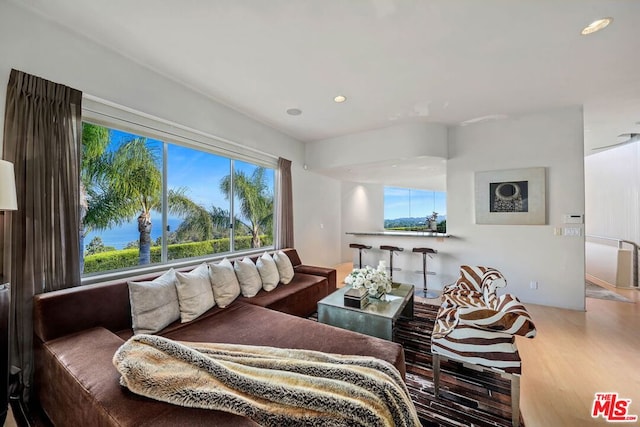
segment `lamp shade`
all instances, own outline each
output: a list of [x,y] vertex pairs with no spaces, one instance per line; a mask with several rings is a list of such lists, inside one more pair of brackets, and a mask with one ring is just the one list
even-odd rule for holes
[[15,181],[14,168],[12,163],[4,160],[0,160],[0,211],[5,210],[17,210],[17,202]]

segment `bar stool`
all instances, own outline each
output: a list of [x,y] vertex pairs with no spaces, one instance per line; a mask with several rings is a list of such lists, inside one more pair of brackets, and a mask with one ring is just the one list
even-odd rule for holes
[[[380,248],[382,250],[388,250],[389,252],[389,257],[390,263],[389,267],[390,271],[390,276],[392,282],[393,280],[393,270],[394,272],[393,264],[393,260],[394,252],[401,252],[405,249],[400,247],[385,245],[381,245]],[[397,272],[401,269],[397,268],[396,270]]]
[[353,244],[349,244],[349,247],[354,249],[358,249],[359,251],[359,268],[362,269],[362,252],[363,250],[367,250],[372,248],[372,246],[369,246],[361,244],[351,243]]
[[421,253],[423,258],[423,267],[422,271],[423,277],[423,289],[416,289],[414,293],[415,295],[420,296],[424,298],[431,299],[437,298],[441,295],[437,292],[433,291],[429,291],[427,288],[427,275],[434,275],[437,273],[427,271],[427,255],[432,258],[432,254],[437,254],[436,250],[429,248],[417,247],[419,248],[413,248],[412,252],[417,253]]

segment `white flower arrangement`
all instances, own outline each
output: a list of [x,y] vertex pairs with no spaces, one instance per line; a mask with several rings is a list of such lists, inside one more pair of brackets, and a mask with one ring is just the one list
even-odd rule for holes
[[391,280],[387,274],[384,264],[381,262],[377,269],[367,266],[361,269],[354,269],[345,279],[345,284],[350,285],[355,289],[365,288],[370,296],[377,296],[391,291]]

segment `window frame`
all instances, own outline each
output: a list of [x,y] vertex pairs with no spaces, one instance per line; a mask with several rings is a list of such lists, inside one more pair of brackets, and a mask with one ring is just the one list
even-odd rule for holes
[[[84,285],[127,278],[142,277],[161,272],[171,268],[180,269],[206,262],[218,261],[226,257],[238,257],[256,255],[275,248],[275,237],[277,233],[277,221],[273,221],[273,241],[271,246],[235,251],[235,229],[230,229],[230,251],[226,252],[178,260],[168,260],[167,228],[168,222],[168,146],[172,144],[227,158],[230,160],[230,172],[233,177],[235,161],[240,161],[274,170],[273,194],[274,202],[273,214],[276,219],[279,193],[277,174],[277,157],[252,148],[162,119],[85,94],[83,99],[82,122],[127,132],[160,141],[162,145],[162,253],[160,263],[81,275],[81,284]],[[234,217],[234,206],[233,179],[232,179],[230,199],[230,222]]]
[[[384,185],[383,188],[383,213],[386,211],[386,189],[396,189],[407,190],[409,193],[409,214],[408,214],[410,218],[423,218],[420,216],[411,216],[411,192],[416,191],[427,192],[434,193],[440,193],[444,194],[446,198],[449,198],[446,191],[433,190],[429,190],[421,188],[409,187],[405,187],[394,185]],[[388,228],[384,225],[388,218],[384,218],[385,215],[383,214],[383,224],[382,225],[384,231],[390,231],[402,233],[404,232],[408,233],[412,233],[412,231],[399,231],[392,228]],[[440,212],[437,214],[445,216],[445,222],[448,215],[447,212]],[[425,226],[428,221],[428,216],[425,216]],[[447,204],[445,200],[445,211]],[[441,220],[437,222],[444,221]]]

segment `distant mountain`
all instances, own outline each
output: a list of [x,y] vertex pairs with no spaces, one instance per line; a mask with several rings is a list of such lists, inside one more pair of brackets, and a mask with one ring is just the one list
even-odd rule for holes
[[[404,217],[406,218],[384,219],[384,228],[410,227],[424,226],[426,221],[426,217]],[[446,220],[446,215],[439,215],[437,218],[437,222],[439,223]]]

